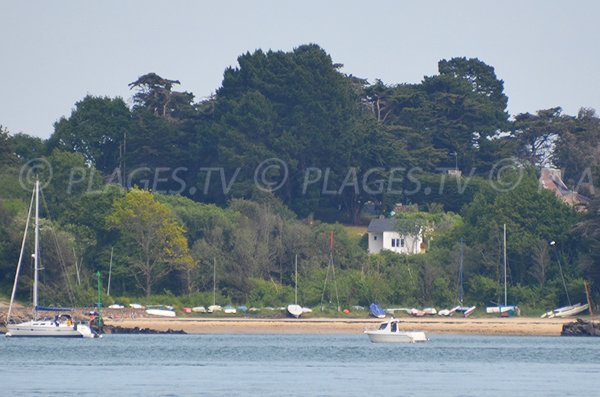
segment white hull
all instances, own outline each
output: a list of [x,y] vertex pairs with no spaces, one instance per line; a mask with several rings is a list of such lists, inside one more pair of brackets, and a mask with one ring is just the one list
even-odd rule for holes
[[371,342],[376,343],[408,343],[425,342],[428,340],[424,331],[403,331],[399,329],[400,323],[397,319],[392,318],[387,321],[382,322],[377,330],[367,330],[363,332],[368,335]]
[[30,321],[18,324],[11,324],[7,325],[6,337],[96,337],[88,325],[82,324],[68,325],[60,322],[58,326],[53,322],[51,321]]
[[400,331],[395,333],[376,331],[365,331],[369,338],[371,342],[376,343],[410,343],[425,342],[428,340],[424,331]]
[[516,306],[495,306],[491,307],[486,307],[486,313],[489,314],[493,314],[506,313],[512,311],[518,313],[518,307]]
[[545,313],[542,317],[552,318],[557,317],[561,318],[566,317],[574,316],[588,309],[589,305],[587,304],[581,305],[579,302],[578,304],[570,306],[559,308],[549,312]]
[[167,317],[176,317],[176,313],[175,312],[171,310],[161,309],[146,309],[146,313],[151,315]]
[[287,311],[290,316],[295,318],[299,318],[303,313],[303,308],[299,305],[295,304],[291,304],[287,306]]

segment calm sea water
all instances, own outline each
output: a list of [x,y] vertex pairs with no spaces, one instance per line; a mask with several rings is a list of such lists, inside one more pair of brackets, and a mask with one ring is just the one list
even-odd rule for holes
[[199,396],[440,396],[545,396],[600,396],[600,338],[466,336],[433,334],[426,344],[406,345],[371,344],[365,335],[109,335],[96,340],[70,339],[0,338],[0,396]]

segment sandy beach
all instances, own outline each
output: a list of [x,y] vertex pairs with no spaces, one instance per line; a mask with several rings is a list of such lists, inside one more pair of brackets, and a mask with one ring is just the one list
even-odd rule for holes
[[[297,319],[274,316],[272,318],[245,316],[228,316],[205,314],[197,316],[169,318],[148,315],[144,310],[127,308],[119,310],[105,308],[102,312],[105,324],[116,327],[131,328],[146,328],[159,331],[182,330],[190,334],[222,334],[226,333],[243,334],[328,334],[336,333],[347,334],[360,334],[366,329],[376,328],[381,320],[369,317],[325,318],[310,317]],[[421,330],[431,333],[440,333],[496,335],[560,336],[563,324],[575,321],[575,318],[562,318],[516,317],[508,318],[472,316],[468,318],[431,316],[425,317],[400,317],[403,330]],[[18,305],[13,312],[16,319],[24,320],[29,317],[32,309]],[[73,310],[73,314],[83,319],[82,313],[87,313],[95,308],[78,308]],[[8,305],[0,304],[0,317],[5,319]],[[5,332],[4,325],[0,324],[0,332]]]
[[[322,334],[341,333],[345,334],[362,333],[365,329],[378,327],[379,319],[359,318],[340,319],[320,318],[294,319],[288,318],[275,319],[255,318],[211,318],[207,317],[175,318],[146,317],[133,319],[106,319],[105,324],[129,328],[137,327],[165,331],[169,329],[174,330],[182,330],[187,333],[194,334],[230,333],[239,334]],[[497,335],[559,336],[564,323],[575,321],[572,319],[547,319],[526,317],[512,318],[449,318],[428,317],[424,318],[401,318],[404,330],[421,330],[432,333],[476,334]]]

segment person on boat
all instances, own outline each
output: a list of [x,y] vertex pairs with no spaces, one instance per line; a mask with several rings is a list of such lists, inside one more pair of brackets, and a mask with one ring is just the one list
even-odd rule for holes
[[54,318],[54,322],[56,326],[59,326],[59,317],[57,313]]

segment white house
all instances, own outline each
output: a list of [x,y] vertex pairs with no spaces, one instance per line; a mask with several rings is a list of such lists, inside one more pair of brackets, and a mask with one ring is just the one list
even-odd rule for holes
[[369,254],[374,254],[379,253],[383,250],[389,250],[401,254],[418,254],[424,251],[423,237],[420,231],[418,235],[402,234],[398,231],[398,223],[395,218],[387,219],[372,219],[368,227],[368,250]]

